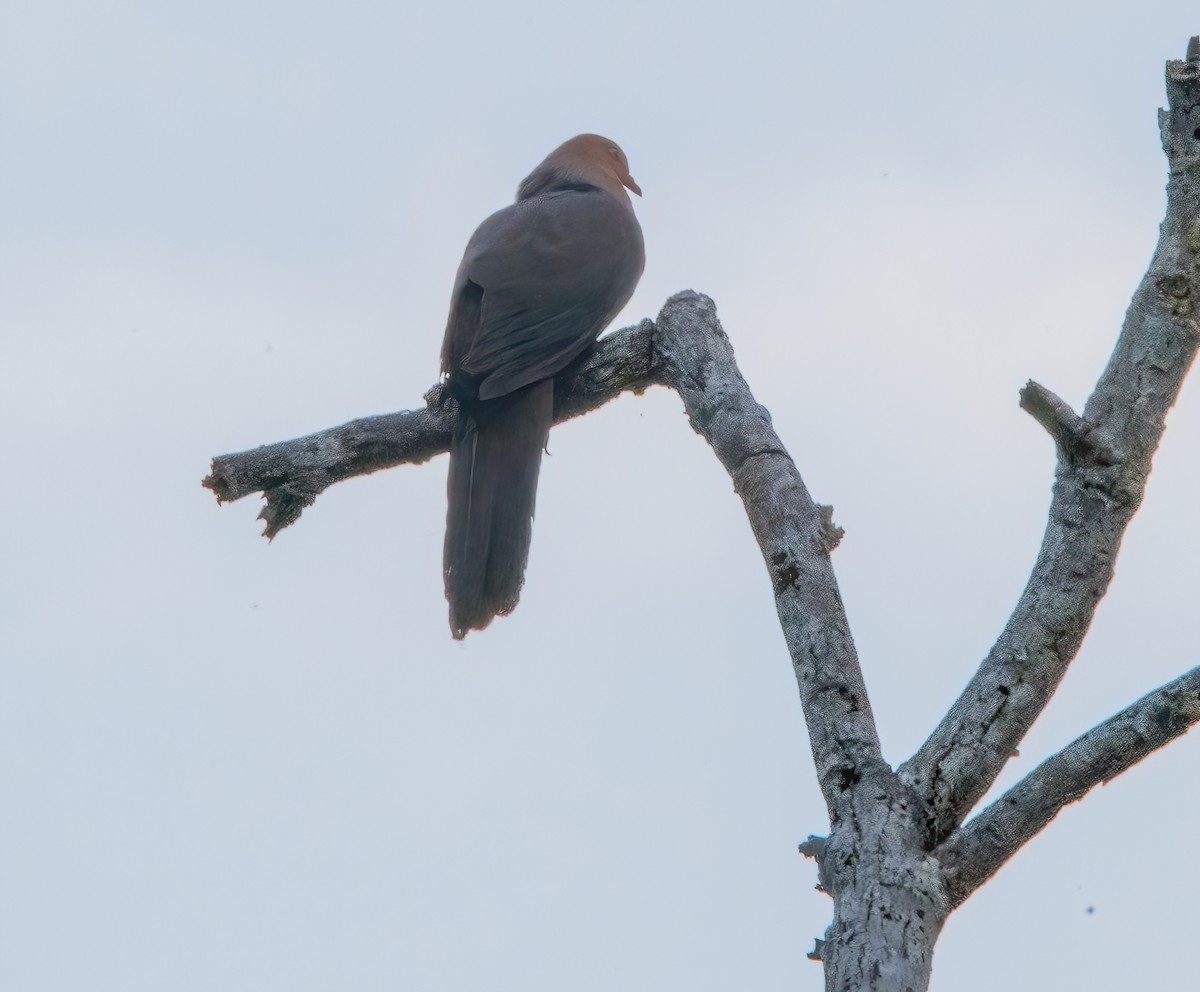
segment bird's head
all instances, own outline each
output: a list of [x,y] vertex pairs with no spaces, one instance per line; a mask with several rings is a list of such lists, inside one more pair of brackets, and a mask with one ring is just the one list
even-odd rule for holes
[[597,134],[581,134],[566,141],[547,156],[545,160],[522,182],[518,192],[518,199],[523,199],[554,187],[574,183],[585,183],[605,190],[618,199],[628,201],[627,189],[641,196],[641,189],[631,176],[625,152],[615,142]]

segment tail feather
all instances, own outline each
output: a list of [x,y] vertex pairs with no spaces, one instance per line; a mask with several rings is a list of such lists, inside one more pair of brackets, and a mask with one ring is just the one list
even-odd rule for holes
[[479,403],[461,411],[450,447],[447,526],[444,553],[445,590],[450,607],[450,627],[455,638],[462,639],[470,629],[484,629],[496,615],[508,614],[517,605],[529,552],[539,469],[553,414],[553,380],[543,380],[502,398]]

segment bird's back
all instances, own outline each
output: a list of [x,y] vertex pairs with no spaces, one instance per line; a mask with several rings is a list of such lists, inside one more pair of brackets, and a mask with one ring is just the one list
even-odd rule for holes
[[594,186],[549,191],[505,207],[483,222],[469,242],[458,274],[443,349],[443,372],[483,400],[505,395],[528,384],[557,374],[584,351],[630,299],[645,264],[641,230],[630,208]]

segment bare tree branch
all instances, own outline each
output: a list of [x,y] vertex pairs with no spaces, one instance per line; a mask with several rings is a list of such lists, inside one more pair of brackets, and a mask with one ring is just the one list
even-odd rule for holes
[[658,317],[655,348],[662,380],[680,393],[693,428],[706,438],[732,478],[736,492],[741,497],[770,576],[780,620],[796,674],[820,785],[834,819],[848,815],[851,788],[867,771],[884,768],[878,735],[829,555],[841,534],[831,523],[831,511],[812,500],[792,460],[774,430],[768,411],[757,403],[737,367],[731,345],[716,316],[715,304],[706,296],[686,292],[672,297]]
[[1195,308],[1200,296],[1200,136],[1193,110],[1200,102],[1200,64],[1172,60],[1167,66],[1168,111],[1160,111],[1160,128],[1170,170],[1166,213],[1150,268],[1134,295],[1112,358],[1080,418],[1045,390],[1035,386],[1025,402],[1059,443],[1059,458],[1047,529],[1032,574],[1002,634],[946,717],[899,773],[928,805],[927,842],[931,847],[947,837],[988,789],[1054,691],[1081,644],[1099,602],[1109,585],[1123,533],[1140,503],[1167,414],[1197,353],[1199,325]]
[[[582,414],[628,390],[639,392],[659,382],[680,393],[693,427],[710,442],[742,498],[768,568],[783,629],[796,672],[821,784],[832,810],[846,806],[846,792],[870,766],[883,767],[877,733],[829,556],[841,533],[831,522],[831,510],[813,502],[763,407],[756,402],[739,371],[711,299],[687,291],[670,298],[655,324],[647,320],[602,339],[573,376],[565,376],[556,399],[556,421]],[[447,449],[453,414],[434,387],[426,409],[361,419],[317,434],[214,459],[212,473],[203,483],[225,502],[262,490],[267,502],[262,514],[269,537],[296,520],[325,488],[341,480],[407,462],[423,462]]]
[[[443,400],[441,386],[433,386],[426,395],[427,408],[359,419],[315,434],[213,459],[211,474],[201,483],[215,493],[219,502],[231,502],[260,491],[267,502],[259,516],[266,524],[263,534],[269,538],[296,521],[327,487],[343,480],[403,464],[424,462],[447,450],[455,414],[453,400]],[[653,324],[647,320],[603,338],[556,394],[556,423],[595,409],[625,391],[641,392],[655,382],[652,361]]]
[[1200,666],[1145,696],[1080,737],[1029,773],[1026,777],[952,835],[938,851],[953,904],[957,906],[997,871],[1019,848],[1048,824],[1064,806],[1079,800],[1095,786],[1109,781],[1187,731],[1200,720]]
[[[623,391],[663,384],[679,392],[693,428],[707,440],[733,480],[763,554],[798,685],[818,778],[830,814],[831,832],[800,847],[818,862],[821,886],[834,900],[834,920],[811,955],[823,961],[828,989],[924,990],[928,985],[934,943],[949,913],[1064,807],[1200,721],[1200,668],[1150,694],[1052,757],[966,826],[961,825],[1047,703],[1076,653],[1109,582],[1122,537],[1141,500],[1165,420],[1200,344],[1200,119],[1188,117],[1200,103],[1200,41],[1192,40],[1188,63],[1167,63],[1168,112],[1160,112],[1160,128],[1170,167],[1166,216],[1152,262],[1131,303],[1115,351],[1081,415],[1043,386],[1031,381],[1021,392],[1021,405],[1049,432],[1057,447],[1057,468],[1046,532],[1033,571],[1008,623],[965,691],[922,747],[897,773],[885,762],[830,558],[840,536],[829,509],[813,502],[792,460],[741,375],[711,299],[689,291],[670,298],[657,319],[606,337],[556,388],[557,421],[594,409]],[[333,482],[406,462],[422,462],[446,449],[455,411],[435,386],[425,409],[360,420],[311,436],[215,459],[206,484],[223,502],[263,490],[268,537],[296,519]]]

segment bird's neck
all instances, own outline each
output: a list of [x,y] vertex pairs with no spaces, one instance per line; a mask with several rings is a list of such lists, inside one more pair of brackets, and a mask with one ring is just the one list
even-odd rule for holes
[[620,203],[631,206],[631,202],[623,186],[617,181],[606,176],[584,178],[565,169],[543,167],[534,171],[518,187],[517,202],[548,193],[570,191],[587,192],[593,190],[600,190],[607,193]]

